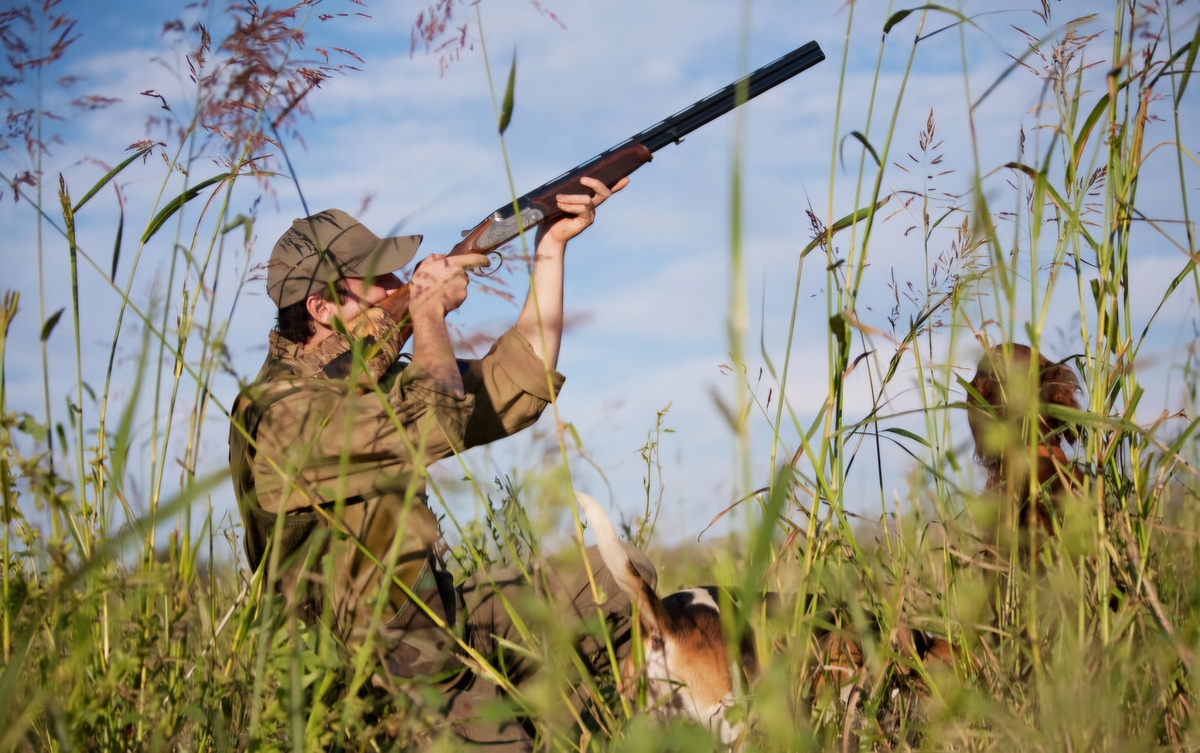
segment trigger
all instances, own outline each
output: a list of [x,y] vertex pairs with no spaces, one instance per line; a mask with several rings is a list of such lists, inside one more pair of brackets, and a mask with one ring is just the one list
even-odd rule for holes
[[489,262],[488,266],[476,271],[476,274],[481,277],[490,277],[501,269],[504,261],[503,256],[500,252],[493,250],[486,253]]

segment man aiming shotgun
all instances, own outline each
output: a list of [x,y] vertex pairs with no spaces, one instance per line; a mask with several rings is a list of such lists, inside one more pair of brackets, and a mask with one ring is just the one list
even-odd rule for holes
[[[736,81],[511,202],[500,207],[471,230],[464,232],[464,239],[450,251],[450,255],[494,252],[524,230],[555,219],[563,211],[555,205],[558,196],[590,193],[595,188],[583,180],[584,176],[601,182],[611,189],[641,166],[652,160],[652,154],[668,144],[680,143],[686,135],[738,106],[822,61],[825,56],[815,41],[809,43]],[[407,293],[399,288],[384,304],[398,321],[402,321],[407,307]]]
[[[261,567],[290,610],[305,619],[324,622],[353,649],[368,647],[377,659],[376,685],[393,693],[430,683],[441,697],[441,711],[463,743],[513,750],[531,749],[534,740],[520,720],[488,721],[478,718],[479,706],[502,695],[501,684],[517,688],[537,670],[529,655],[504,648],[522,643],[511,607],[535,592],[549,602],[575,640],[584,667],[603,673],[610,659],[604,637],[583,632],[585,619],[601,613],[618,652],[629,635],[629,604],[592,550],[589,567],[555,572],[532,563],[529,578],[518,569],[478,574],[457,585],[442,563],[442,533],[425,497],[427,467],[441,458],[508,436],[534,423],[565,380],[556,370],[562,331],[564,261],[567,243],[593,223],[597,207],[628,184],[628,174],[649,160],[651,153],[824,58],[812,42],[494,212],[448,253],[427,255],[403,286],[395,274],[414,258],[421,236],[379,238],[354,218],[335,208],[296,220],[277,242],[268,261],[267,290],[280,311],[259,376],[239,393],[231,416],[230,463],[251,566]],[[465,301],[469,270],[488,264],[485,255],[533,226],[537,228],[531,292],[513,325],[480,360],[459,360],[453,351],[445,317]],[[653,566],[633,549],[629,556],[652,587],[656,580]],[[596,605],[587,571],[610,600]],[[396,360],[411,339],[411,359]]]

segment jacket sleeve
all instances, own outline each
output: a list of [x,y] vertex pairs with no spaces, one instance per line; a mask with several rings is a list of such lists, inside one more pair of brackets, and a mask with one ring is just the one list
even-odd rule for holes
[[559,372],[547,369],[523,335],[510,329],[501,336],[482,359],[461,362],[464,386],[468,393],[474,395],[475,402],[465,428],[465,447],[474,447],[508,436],[533,424],[557,395],[566,378]]

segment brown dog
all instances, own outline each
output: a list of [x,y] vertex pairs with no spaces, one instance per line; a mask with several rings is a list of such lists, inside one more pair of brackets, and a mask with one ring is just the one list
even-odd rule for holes
[[[724,715],[735,699],[735,679],[748,684],[755,680],[757,669],[752,638],[743,639],[737,658],[731,658],[720,612],[721,593],[715,587],[691,588],[660,598],[635,569],[607,515],[593,498],[577,492],[578,503],[596,537],[601,557],[621,588],[637,608],[647,700],[651,712],[662,717],[685,715],[707,726],[726,745],[735,744],[743,732],[741,723],[731,724]],[[817,634],[817,654],[809,701],[833,694],[844,706],[869,680],[862,646],[845,630],[833,630]],[[892,637],[897,651],[928,667],[933,663],[953,664],[955,658],[949,643],[917,630],[901,629]],[[635,678],[634,649],[620,666],[623,679]],[[628,697],[637,686],[633,682],[623,690]],[[914,670],[906,669],[902,673],[919,681]],[[768,595],[768,612],[777,599]]]
[[[1045,406],[1053,405],[1080,410],[1076,397],[1082,390],[1073,371],[1066,364],[1052,362],[1039,354],[1036,372],[1032,367],[1032,351],[1028,346],[1010,343],[992,347],[982,355],[968,392],[968,419],[973,436],[978,460],[989,473],[985,491],[997,490],[1016,505],[1018,527],[1027,528],[1038,527],[1053,536],[1057,500],[1070,491],[1079,489],[1082,474],[1068,459],[1063,449],[1079,439],[1075,426],[1049,414]],[[1033,431],[1036,459],[1030,462],[1027,428]],[[1022,422],[1036,416],[1036,427],[1025,427]],[[1036,488],[1031,484],[1030,471],[1035,474]]]
[[[731,725],[725,718],[725,711],[733,702],[733,677],[718,602],[718,593],[712,588],[692,588],[661,598],[643,579],[628,557],[607,515],[595,500],[585,494],[577,493],[578,503],[596,537],[599,550],[607,568],[636,607],[641,633],[647,699],[650,710],[660,716],[688,716],[709,727],[724,744],[732,744],[740,734],[740,725]],[[621,668],[622,678],[634,678],[634,649],[626,658]]]

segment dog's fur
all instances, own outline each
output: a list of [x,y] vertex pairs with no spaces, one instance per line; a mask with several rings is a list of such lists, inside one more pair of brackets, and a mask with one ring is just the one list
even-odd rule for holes
[[[731,744],[740,735],[740,725],[731,725],[725,718],[725,711],[733,702],[733,671],[738,671],[729,660],[719,605],[720,595],[716,588],[692,588],[660,598],[641,576],[628,557],[607,515],[595,500],[585,494],[577,493],[578,503],[596,537],[599,550],[607,568],[636,607],[641,634],[640,643],[644,657],[644,678],[648,705],[652,712],[662,716],[688,716],[709,727],[724,744]],[[634,650],[630,652],[621,668],[623,679],[635,679]],[[631,695],[636,683],[628,683],[625,693]]]
[[[660,716],[685,715],[709,727],[724,744],[734,744],[742,734],[741,724],[731,724],[724,715],[735,699],[735,679],[749,683],[755,679],[756,665],[751,639],[744,640],[738,657],[731,659],[720,612],[722,594],[714,587],[686,589],[660,598],[630,561],[616,532],[601,506],[587,494],[577,493],[578,503],[595,535],[605,565],[637,609],[644,676],[635,675],[636,647],[626,658],[620,670],[628,685],[621,692],[633,696],[638,679],[644,679],[649,710]],[[1031,498],[1028,473],[1022,476],[1011,448],[998,447],[990,432],[1009,421],[1018,422],[1028,411],[1029,390],[1020,386],[1029,382],[1032,353],[1027,346],[1013,344],[986,352],[971,383],[969,419],[979,459],[989,472],[988,490],[1011,484],[1022,521],[1029,520],[1050,531],[1052,515],[1044,500]],[[843,629],[817,634],[817,666],[810,690],[810,701],[834,695],[843,703],[868,680],[861,640]],[[1039,409],[1037,479],[1052,500],[1078,478],[1078,471],[1070,470],[1061,445],[1078,437],[1071,426]],[[900,628],[890,638],[897,651],[927,667],[934,664],[953,665],[959,658],[949,642],[916,630]],[[1078,380],[1068,367],[1039,358],[1037,401],[1078,409],[1075,396],[1080,390]],[[920,682],[916,670],[902,672]]]
[[[1079,488],[1082,478],[1080,471],[1068,459],[1064,450],[1079,439],[1076,427],[1050,414],[1045,406],[1054,405],[1079,410],[1076,396],[1082,391],[1074,373],[1066,364],[1052,362],[1039,354],[1036,374],[1031,368],[1033,351],[1026,345],[1010,343],[989,348],[980,360],[968,392],[968,419],[974,440],[977,458],[989,474],[985,491],[995,490],[1015,504],[1018,526],[1025,528],[1038,527],[1048,534],[1053,534],[1057,503],[1064,494]],[[1036,462],[1030,463],[1021,421],[1030,414],[1036,415],[1037,423],[1033,428],[1036,444]],[[1031,470],[1035,475],[1038,492],[1031,492]]]
[[[644,679],[649,709],[658,716],[687,716],[707,726],[726,745],[735,744],[742,734],[742,724],[731,724],[724,715],[735,699],[734,679],[750,684],[758,675],[752,636],[745,636],[737,656],[731,660],[719,604],[732,602],[715,587],[691,588],[660,598],[629,560],[607,515],[593,498],[577,492],[578,503],[596,537],[598,547],[607,568],[636,607],[641,634],[640,645],[644,655],[643,676],[636,675],[632,650],[621,667],[625,695],[633,696],[639,679]],[[862,645],[848,630],[834,629],[817,633],[817,658],[809,698],[812,702],[833,697],[845,705],[857,687],[860,691],[868,680]],[[951,666],[956,659],[948,642],[919,631],[901,628],[892,636],[898,652],[928,666],[935,662]],[[768,614],[778,608],[778,598],[773,593],[765,596]],[[916,670],[906,669],[902,673],[919,681]]]

